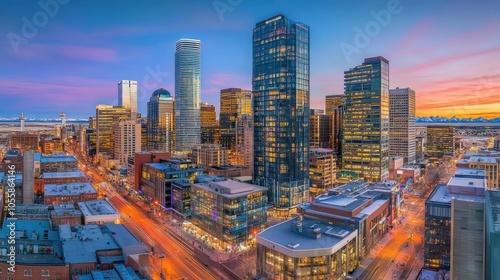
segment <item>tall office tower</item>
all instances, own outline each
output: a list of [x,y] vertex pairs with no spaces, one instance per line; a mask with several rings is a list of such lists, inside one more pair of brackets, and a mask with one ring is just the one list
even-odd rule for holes
[[337,161],[337,167],[341,169],[342,163],[342,147],[343,129],[343,125],[344,106],[342,105],[336,108],[332,109],[332,113],[330,116],[331,123],[330,130],[329,147],[334,150],[336,155]]
[[238,88],[228,88],[220,90],[220,126],[222,131],[228,131],[234,129],[238,118],[241,118],[242,115],[252,115],[252,99],[251,92],[252,91]]
[[137,152],[141,152],[141,124],[133,120],[123,120],[115,122],[114,127],[114,158],[119,161],[119,165],[123,166],[127,165],[128,157],[133,155]]
[[96,123],[96,118],[95,116],[93,117],[89,117],[89,128],[96,128],[97,124]]
[[130,109],[131,116],[132,120],[137,118],[137,81],[129,80],[123,80],[118,83],[118,105]]
[[455,156],[455,127],[451,126],[427,126],[427,138],[426,153],[425,153],[427,157],[434,157],[441,158],[444,156]]
[[23,177],[22,200],[22,204],[30,204],[34,203],[34,181],[35,177],[34,173],[35,169],[34,150],[25,150],[23,154]]
[[201,140],[200,115],[201,68],[201,57],[200,52],[201,44],[199,40],[189,39],[182,39],[176,42],[175,65],[175,82],[176,114],[175,118],[176,150],[180,152],[188,152],[194,147],[200,144]]
[[310,60],[309,27],[301,23],[297,23],[281,15],[278,15],[258,23],[253,31],[253,73],[252,80],[254,128],[254,168],[253,179],[255,184],[269,188],[269,203],[277,206],[275,215],[288,215],[290,208],[309,200],[309,94]]
[[131,116],[130,109],[123,107],[119,106],[103,105],[99,104],[96,107],[96,154],[106,153],[113,156],[114,150],[114,126],[115,122],[122,120],[130,120]]
[[368,181],[376,182],[388,179],[389,145],[389,61],[382,57],[365,58],[363,64],[344,72],[344,79],[346,98],[345,110],[343,120],[342,159],[342,176],[347,177],[361,177]]
[[318,109],[310,109],[310,148],[327,148],[329,145],[331,125],[331,116],[324,114],[324,110]]
[[66,127],[66,114],[62,112],[59,116],[60,116],[61,120],[61,125],[62,127]]
[[216,109],[214,105],[209,105],[208,103],[204,102],[202,104],[201,102],[200,115],[200,126],[203,127],[210,126],[214,126],[217,124],[216,119]]
[[398,88],[389,90],[389,113],[390,117],[389,136],[389,157],[402,156],[404,164],[412,164],[416,162],[416,131],[415,124],[416,110],[415,91],[409,88]]
[[249,115],[242,115],[242,117],[236,120],[236,165],[241,166],[245,166],[253,168],[253,138],[254,128],[253,117]]
[[336,109],[341,106],[344,106],[346,98],[346,95],[342,94],[337,94],[339,95],[329,95],[325,96],[325,114],[328,115],[332,115],[334,109]]
[[147,105],[147,151],[160,151],[175,152],[175,110],[174,99],[168,91],[162,88],[161,88],[154,91]]

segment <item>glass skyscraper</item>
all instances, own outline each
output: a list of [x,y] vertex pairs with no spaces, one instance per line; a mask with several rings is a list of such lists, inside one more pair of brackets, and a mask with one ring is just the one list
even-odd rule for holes
[[175,85],[176,113],[175,118],[176,150],[180,152],[186,152],[191,150],[195,146],[201,143],[200,111],[201,73],[201,56],[200,54],[201,44],[199,40],[189,39],[181,39],[176,43],[175,64]]
[[123,80],[118,83],[118,105],[130,109],[132,118],[135,119],[137,115],[137,81],[129,80]]
[[174,106],[174,99],[168,91],[162,88],[154,91],[147,105],[147,135],[148,151],[160,151],[175,152],[175,134],[174,117],[175,113]]
[[310,64],[309,45],[309,27],[301,23],[297,23],[281,15],[257,23],[253,31],[253,72],[252,81],[254,125],[254,168],[253,179],[255,184],[268,188],[269,203],[284,211],[309,199],[309,120],[310,116],[309,91]]
[[359,177],[372,182],[388,180],[389,128],[389,61],[382,57],[365,58],[363,64],[344,72],[344,82],[346,98],[345,109],[343,120],[342,159],[342,176],[355,178]]

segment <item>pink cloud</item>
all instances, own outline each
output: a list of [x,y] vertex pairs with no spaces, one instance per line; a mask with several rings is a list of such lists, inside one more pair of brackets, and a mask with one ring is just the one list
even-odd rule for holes
[[116,50],[109,48],[88,47],[82,46],[62,45],[40,44],[30,44],[19,53],[19,55],[26,58],[34,59],[47,60],[61,57],[79,60],[102,62],[115,62],[121,60]]

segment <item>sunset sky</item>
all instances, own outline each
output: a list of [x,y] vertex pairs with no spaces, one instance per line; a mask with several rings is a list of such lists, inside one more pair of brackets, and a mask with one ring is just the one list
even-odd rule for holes
[[[23,113],[29,117],[56,117],[63,110],[69,118],[85,118],[95,115],[95,104],[117,104],[117,81],[122,80],[137,80],[139,84],[139,112],[146,116],[146,104],[155,89],[162,87],[174,94],[174,64],[175,42],[181,38],[201,39],[202,48],[202,101],[219,106],[219,89],[231,87],[251,88],[252,56],[252,30],[256,23],[280,13],[295,21],[304,23],[310,27],[311,89],[311,108],[324,108],[324,95],[343,93],[343,72],[362,63],[364,58],[382,55],[390,61],[390,87],[412,87],[417,93],[417,116],[500,117],[500,1],[384,1],[229,0],[91,1],[61,0],[5,0],[0,11],[0,117],[15,117]],[[38,3],[48,3],[46,8]]]

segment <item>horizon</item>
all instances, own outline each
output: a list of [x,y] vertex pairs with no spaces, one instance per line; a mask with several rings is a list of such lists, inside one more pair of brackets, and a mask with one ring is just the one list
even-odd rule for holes
[[201,39],[202,75],[202,101],[216,106],[219,113],[219,94],[221,89],[233,87],[251,89],[251,45],[252,31],[257,23],[279,14],[309,26],[311,31],[311,71],[310,108],[324,109],[325,95],[343,94],[343,72],[363,63],[364,57],[383,56],[390,61],[390,89],[410,87],[417,92],[417,117],[432,116],[491,119],[500,117],[500,61],[491,58],[500,56],[500,39],[495,32],[500,26],[496,13],[500,7],[500,3],[487,2],[472,4],[466,1],[457,1],[450,5],[446,3],[418,3],[398,0],[349,3],[334,3],[319,1],[313,5],[298,1],[269,1],[264,2],[234,1],[157,1],[127,5],[117,1],[102,3],[95,1],[80,2],[65,0],[48,0],[53,5],[43,7],[35,1],[16,5],[16,1],[9,0],[0,13],[5,23],[0,28],[4,35],[0,41],[6,51],[0,54],[3,63],[0,67],[0,102],[8,105],[1,111],[6,118],[17,117],[23,112],[31,112],[27,118],[53,118],[63,111],[71,118],[87,118],[94,115],[96,104],[118,105],[117,83],[121,80],[138,80],[138,111],[145,117],[147,102],[153,91],[163,87],[175,96],[174,77],[175,42],[182,38]]

